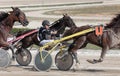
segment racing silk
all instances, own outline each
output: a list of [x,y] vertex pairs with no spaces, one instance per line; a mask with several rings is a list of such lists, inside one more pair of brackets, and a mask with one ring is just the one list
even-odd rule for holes
[[51,31],[46,29],[43,27],[42,26],[39,30],[39,36],[40,40],[50,40],[51,38]]

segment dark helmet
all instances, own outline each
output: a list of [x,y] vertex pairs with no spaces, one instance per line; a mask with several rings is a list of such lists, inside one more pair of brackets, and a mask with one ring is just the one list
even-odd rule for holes
[[47,25],[50,26],[50,22],[48,20],[44,20],[42,23],[43,26]]

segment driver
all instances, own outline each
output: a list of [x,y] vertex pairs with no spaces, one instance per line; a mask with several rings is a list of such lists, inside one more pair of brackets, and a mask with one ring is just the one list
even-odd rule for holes
[[43,20],[42,25],[42,26],[39,30],[39,35],[40,41],[41,39],[40,45],[44,45],[46,43],[54,41],[54,39],[52,39],[52,35],[54,35],[58,32],[56,31],[54,31],[50,30],[50,26],[51,26],[50,22],[47,20]]

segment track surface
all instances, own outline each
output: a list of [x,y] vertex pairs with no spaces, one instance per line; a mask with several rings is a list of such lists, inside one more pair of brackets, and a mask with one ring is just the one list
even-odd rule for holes
[[[12,61],[11,67],[10,65],[8,68],[1,68],[0,71],[0,75],[3,76],[16,76],[14,75],[21,76],[39,76],[37,75],[42,76],[62,76],[60,75],[65,76],[74,76],[72,75],[79,76],[97,76],[95,75],[100,76],[119,76],[120,72],[120,54],[119,50],[112,50],[108,52],[106,57],[104,61],[104,62],[96,64],[91,64],[86,61],[88,59],[99,58],[100,51],[98,50],[94,51],[96,50],[79,50],[78,54],[79,54],[80,65],[76,72],[73,71],[73,67],[72,66],[71,70],[67,71],[62,71],[58,70],[54,63],[54,62],[53,60],[53,64],[50,70],[48,71],[50,72],[43,71],[45,72],[41,71],[43,72],[39,72],[34,69],[33,70],[34,62],[34,57],[37,51],[37,50],[32,51],[34,50],[31,51],[33,57],[32,61],[29,66],[20,66],[15,62],[17,61]],[[55,56],[57,52],[53,52],[52,55],[54,61],[54,56]]]

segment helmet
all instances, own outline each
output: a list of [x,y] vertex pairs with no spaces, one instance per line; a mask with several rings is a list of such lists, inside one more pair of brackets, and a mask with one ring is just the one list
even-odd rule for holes
[[44,20],[42,23],[43,26],[47,25],[50,26],[50,22],[48,20]]

